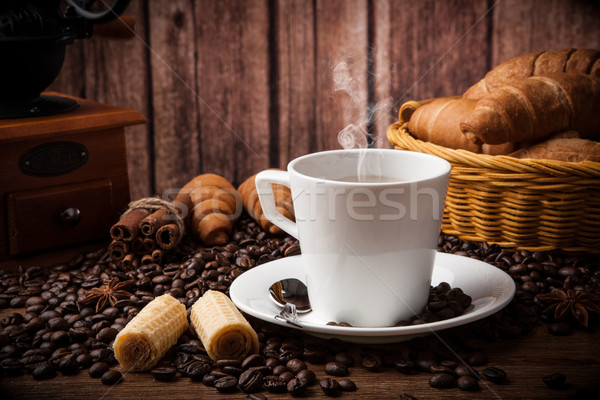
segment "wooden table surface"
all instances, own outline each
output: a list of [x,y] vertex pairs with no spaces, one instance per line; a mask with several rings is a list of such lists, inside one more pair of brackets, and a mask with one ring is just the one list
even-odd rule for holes
[[[421,372],[415,375],[404,375],[392,368],[383,368],[377,372],[370,372],[360,366],[351,367],[349,377],[356,383],[358,391],[341,393],[340,398],[373,399],[398,399],[401,394],[408,394],[419,399],[600,399],[600,333],[598,324],[587,330],[576,329],[569,336],[554,336],[548,333],[546,323],[539,322],[532,330],[513,339],[501,339],[483,344],[488,361],[484,366],[474,368],[479,372],[486,367],[499,367],[506,371],[508,378],[505,384],[496,384],[485,380],[480,382],[480,391],[466,392],[455,387],[448,389],[433,389],[428,382],[430,374]],[[73,376],[58,375],[52,379],[37,381],[30,374],[0,377],[0,399],[8,400],[45,399],[154,399],[162,398],[177,399],[242,399],[247,395],[238,389],[232,394],[220,394],[216,389],[180,376],[169,382],[160,382],[153,379],[150,373],[126,373],[122,383],[112,387],[102,384],[100,380],[90,377],[86,369]],[[550,389],[541,381],[544,375],[558,372],[567,375],[566,386],[560,389]],[[301,397],[310,398],[327,398],[316,383]],[[324,371],[324,365],[308,365],[316,374],[317,380],[327,376]],[[288,394],[272,394],[263,389],[262,393],[269,399],[294,398]],[[65,251],[53,254],[54,258],[46,258],[48,264],[67,257],[69,253]],[[349,344],[349,351],[359,360],[360,345]],[[44,265],[44,257],[37,256],[30,261],[38,265]],[[15,309],[0,310],[0,319]],[[12,266],[9,261],[0,265],[0,269]],[[117,364],[114,369],[121,370]]]
[[[433,389],[428,385],[429,374],[404,375],[387,367],[380,372],[370,372],[360,367],[351,368],[350,378],[356,383],[358,390],[352,393],[343,393],[340,398],[373,399],[396,399],[405,392],[419,399],[536,399],[597,398],[590,393],[600,394],[600,349],[598,345],[600,336],[596,330],[577,330],[571,335],[563,337],[549,335],[544,324],[540,323],[532,331],[515,339],[507,340],[503,339],[486,345],[485,351],[489,361],[485,366],[496,366],[505,370],[508,376],[507,383],[500,385],[485,381],[481,382],[480,391],[466,392],[457,388],[445,389]],[[166,383],[154,380],[149,373],[127,373],[122,383],[112,387],[102,384],[99,379],[92,379],[85,370],[74,376],[59,375],[51,380],[37,381],[30,375],[0,378],[0,398],[20,400],[33,399],[155,399],[159,398],[182,399],[243,399],[246,395],[238,390],[231,394],[220,394],[215,389],[182,377]],[[560,372],[567,376],[567,387],[557,390],[547,388],[541,379],[545,374]],[[327,398],[316,384],[309,388],[303,397],[316,398]],[[322,365],[309,365],[319,378],[326,377]],[[286,394],[272,394],[262,391],[268,399],[293,397]]]

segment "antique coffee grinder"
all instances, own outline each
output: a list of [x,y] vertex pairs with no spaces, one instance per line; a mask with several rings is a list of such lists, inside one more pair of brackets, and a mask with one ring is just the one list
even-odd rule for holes
[[137,111],[52,92],[43,92],[57,76],[63,64],[66,45],[100,32],[100,27],[119,17],[128,5],[129,0],[103,0],[94,5],[94,0],[0,0],[0,267],[33,255],[43,255],[48,251],[73,248],[78,245],[107,239],[110,227],[126,208],[130,198],[125,141],[125,127],[144,123],[146,118]]
[[57,96],[40,95],[56,78],[63,64],[66,46],[75,40],[90,37],[92,33],[94,24],[105,24],[119,17],[127,7],[131,0],[112,0],[112,4],[98,12],[94,10],[95,0],[59,0],[1,0],[0,5],[0,118],[15,118],[48,115],[70,111],[78,107],[75,100]]

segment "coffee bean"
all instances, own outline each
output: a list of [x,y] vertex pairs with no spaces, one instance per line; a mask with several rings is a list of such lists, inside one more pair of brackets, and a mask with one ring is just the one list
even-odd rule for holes
[[70,354],[64,357],[63,357],[61,361],[59,362],[58,367],[59,371],[65,375],[71,375],[77,373],[79,366],[76,360],[76,355]]
[[480,379],[480,378],[476,371],[467,365],[461,364],[454,369],[455,374],[460,377],[461,376],[470,376],[476,379]]
[[196,360],[192,361],[185,366],[185,375],[191,378],[196,381],[201,381],[204,375],[210,371],[213,366],[209,363],[204,361]]
[[203,378],[202,379],[202,383],[207,386],[212,387],[214,387],[214,384],[216,380],[226,376],[228,375],[224,373],[219,371],[212,371],[209,373],[205,374]]
[[34,379],[39,380],[43,380],[53,378],[56,374],[56,368],[51,364],[46,362],[37,366],[32,372],[32,375]]
[[306,380],[295,377],[287,382],[287,392],[293,395],[299,395],[303,394],[306,390],[308,386],[308,384]]
[[283,393],[287,391],[287,382],[282,378],[278,376],[274,375],[265,376],[263,380],[264,386],[269,392],[274,393]]
[[398,400],[418,400],[417,398],[411,395],[405,393],[399,396]]
[[254,394],[248,394],[245,398],[244,396],[244,400],[267,400],[267,397],[262,394],[258,393]]
[[272,373],[272,369],[271,369],[266,366],[263,365],[261,366],[252,367],[248,368],[248,371],[253,370],[260,371],[263,375],[264,376],[271,375]]
[[339,385],[341,390],[347,392],[356,391],[357,387],[353,380],[347,379],[341,379],[337,381]]
[[23,357],[19,360],[22,365],[29,370],[33,370],[35,368],[41,363],[45,363],[48,361],[46,356],[40,355],[31,355],[29,356],[25,356]]
[[64,331],[56,331],[55,333],[54,331],[50,337],[51,342],[59,346],[60,346],[68,344],[72,341],[69,339],[69,335],[68,332]]
[[452,375],[456,375],[455,371],[453,369],[440,365],[432,365],[429,372],[433,374],[440,373],[446,373]]
[[23,323],[24,322],[24,318],[22,314],[17,312],[14,312],[7,315],[3,318],[2,317],[1,323],[2,327],[6,327],[12,325],[19,325]]
[[273,375],[279,376],[280,375],[288,371],[287,367],[283,365],[277,365],[272,369]]
[[278,358],[272,357],[268,357],[270,358],[265,359],[265,366],[266,366],[272,370],[278,365],[279,365],[279,361]]
[[31,333],[36,332],[44,328],[46,324],[45,320],[40,317],[35,317],[25,324],[24,329],[27,332]]
[[506,379],[507,375],[505,371],[499,368],[495,367],[487,367],[482,371],[482,375],[489,380],[495,383],[499,383],[499,384],[503,383]]
[[151,373],[153,377],[153,378],[159,381],[170,381],[176,376],[177,372],[176,368],[172,367],[156,367],[151,370]]
[[446,388],[453,387],[456,382],[456,378],[454,375],[446,373],[438,373],[432,375],[429,380],[429,385],[434,388]]
[[238,380],[234,376],[228,375],[229,376],[225,376],[218,379],[214,382],[214,387],[221,393],[228,393],[233,392],[236,388],[238,384]]
[[180,344],[178,347],[178,351],[185,353],[192,354],[206,354],[206,352],[200,341],[189,341],[191,342]]
[[[109,364],[112,364],[115,360],[113,351],[107,349],[103,347],[99,347],[101,348],[96,348],[90,351],[90,355],[94,360],[95,361],[105,362]],[[98,342],[94,343],[98,344]]]
[[258,391],[262,389],[264,376],[262,372],[258,370],[254,370],[250,369],[243,372],[239,377],[238,383],[241,390],[246,393],[253,393]]
[[240,368],[232,366],[227,365],[222,368],[223,372],[236,377],[239,377],[243,370]]
[[323,392],[324,393],[328,396],[337,396],[341,393],[341,388],[339,384],[335,379],[329,378],[324,378],[319,381],[319,383],[320,387]]
[[108,370],[102,375],[101,380],[103,384],[108,385],[115,385],[121,383],[124,379],[122,373],[116,370]]
[[340,352],[335,355],[335,358],[334,356],[335,361],[339,362],[347,366],[348,367],[353,367],[355,363],[354,359],[349,353],[345,352]]
[[548,374],[543,376],[542,379],[545,385],[550,388],[552,389],[556,389],[560,388],[564,386],[566,380],[566,376],[564,374],[560,373],[551,373],[553,374]]
[[91,356],[88,354],[81,354],[76,357],[76,361],[78,366],[78,369],[84,369],[89,367],[93,364],[93,360]]
[[240,360],[234,359],[220,359],[222,360],[217,360],[214,364],[217,368],[221,368],[221,369],[228,366],[232,367],[241,368],[242,363]]
[[108,343],[112,342],[115,338],[119,332],[115,329],[110,327],[105,327],[100,330],[96,335],[96,339],[104,343]]
[[326,374],[327,374],[340,377],[349,375],[348,374],[348,369],[346,365],[340,362],[334,361],[326,363],[324,369]]
[[105,372],[107,372],[110,368],[108,364],[104,362],[97,362],[90,366],[89,371],[89,375],[93,378],[101,378]]
[[307,367],[305,363],[301,360],[297,359],[290,359],[286,364],[286,368],[295,375],[302,370],[307,369]]
[[313,383],[315,381],[316,377],[315,373],[312,370],[306,369],[299,371],[296,376],[297,378],[301,379],[306,380],[309,385]]
[[261,365],[263,365],[265,361],[263,356],[262,356],[258,354],[252,354],[244,359],[242,362],[241,366],[243,370],[247,370],[249,368]]
[[397,360],[394,364],[394,366],[398,372],[405,374],[416,374],[418,371],[417,367],[414,362],[413,362],[409,360]]
[[381,357],[377,354],[372,352],[368,353],[366,353],[361,356],[361,363],[362,367],[370,371],[375,371],[379,370],[382,365],[382,361]]
[[418,369],[419,370],[425,372],[430,372],[432,366],[436,364],[436,361],[434,357],[427,355],[423,355],[417,359],[415,363]]
[[457,380],[457,385],[461,390],[468,391],[474,391],[479,389],[479,384],[477,380],[471,376],[467,375],[463,376],[460,376]]

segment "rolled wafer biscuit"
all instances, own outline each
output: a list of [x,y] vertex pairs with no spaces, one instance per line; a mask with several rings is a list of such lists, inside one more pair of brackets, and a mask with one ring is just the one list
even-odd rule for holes
[[151,369],[177,341],[180,336],[188,327],[186,312],[186,307],[168,293],[156,298],[146,305],[119,333],[116,337],[113,346],[116,359],[126,371],[145,371]]
[[217,291],[209,290],[195,302],[191,309],[190,317],[191,323],[202,342],[210,358],[214,360],[225,359],[244,359],[248,354],[258,353],[259,345],[257,334],[227,295]]

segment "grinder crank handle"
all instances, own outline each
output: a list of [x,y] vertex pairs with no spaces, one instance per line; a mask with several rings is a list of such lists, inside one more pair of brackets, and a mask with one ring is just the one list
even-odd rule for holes
[[136,24],[134,19],[128,16],[122,16],[117,19],[109,23],[96,25],[93,26],[93,35],[108,39],[123,40],[127,40],[136,36]]
[[91,11],[86,8],[92,4],[95,0],[89,0],[85,1],[79,0],[66,0],[67,4],[73,7],[76,13],[80,16],[95,24],[102,24],[110,22],[118,18],[125,11],[131,0],[115,0],[113,4],[103,11]]

